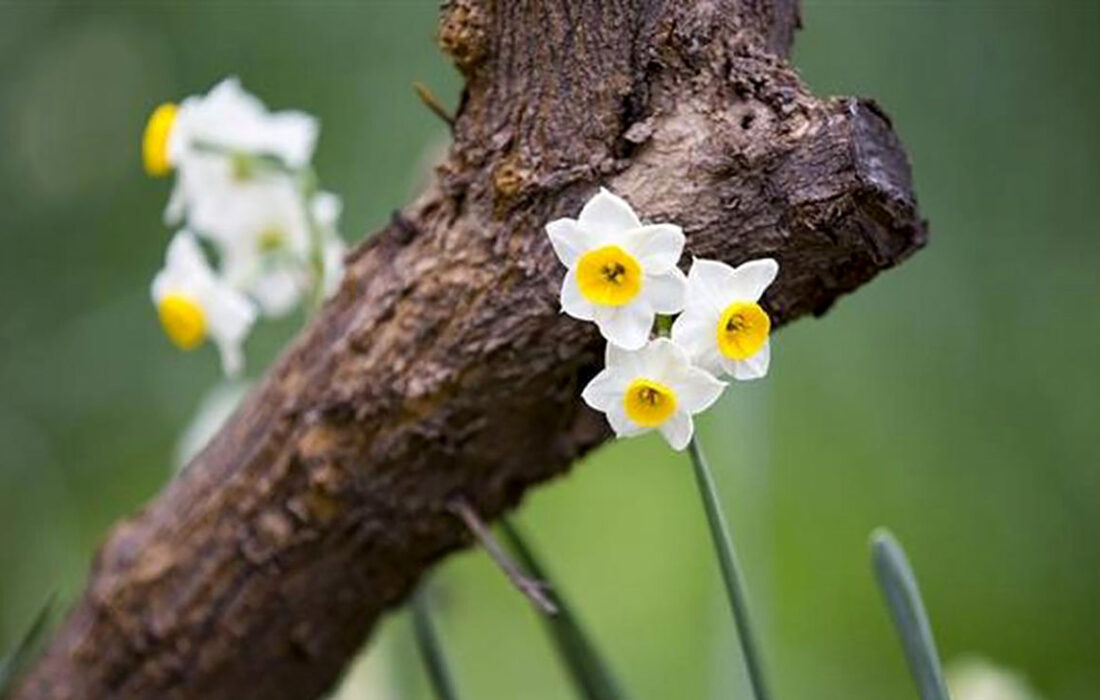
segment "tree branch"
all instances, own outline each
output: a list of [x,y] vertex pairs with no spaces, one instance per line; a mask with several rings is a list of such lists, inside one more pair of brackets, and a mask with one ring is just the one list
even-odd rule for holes
[[438,39],[468,80],[454,126],[454,144],[432,187],[350,256],[344,285],[203,453],[143,511],[116,527],[96,558],[86,590],[17,698],[306,698],[325,691],[383,613],[404,601],[424,571],[469,540],[446,506],[461,498],[489,520],[516,505],[527,489],[567,470],[572,461],[610,436],[601,418],[581,405],[578,391],[599,367],[602,345],[593,328],[560,315],[556,296],[562,274],[541,228],[545,221],[575,212],[600,183],[623,195],[646,219],[679,222],[688,234],[688,253],[736,263],[766,254],[779,259],[782,273],[763,301],[777,324],[826,309],[836,298],[902,260],[925,241],[904,154],[885,116],[872,101],[813,98],[784,59],[799,17],[795,0],[558,0],[530,1],[454,0],[443,11]]

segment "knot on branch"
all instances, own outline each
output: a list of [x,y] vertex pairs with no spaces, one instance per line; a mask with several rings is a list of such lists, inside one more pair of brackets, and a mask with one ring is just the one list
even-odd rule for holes
[[486,29],[488,24],[487,9],[477,0],[451,0],[443,9],[440,19],[437,40],[440,47],[444,52],[451,56],[459,70],[465,75],[471,75],[488,54],[488,40]]

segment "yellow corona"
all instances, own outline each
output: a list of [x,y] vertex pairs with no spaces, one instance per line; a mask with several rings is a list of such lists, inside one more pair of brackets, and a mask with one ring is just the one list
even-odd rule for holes
[[716,331],[718,348],[725,357],[736,360],[743,360],[753,356],[760,351],[767,340],[770,332],[770,319],[760,305],[754,302],[738,301],[729,305],[720,316]]
[[588,251],[578,260],[576,268],[578,286],[583,296],[592,303],[604,306],[622,306],[633,300],[641,292],[643,272],[640,263],[622,248],[616,245],[610,245]]
[[202,308],[189,297],[178,294],[168,294],[161,299],[158,305],[158,315],[164,331],[170,340],[178,347],[183,350],[191,350],[201,345],[206,336],[206,320]]
[[168,147],[169,138],[175,124],[178,111],[177,105],[170,103],[165,103],[157,107],[150,117],[145,129],[143,139],[143,161],[146,172],[150,175],[159,177],[168,174],[172,167],[169,156]]
[[637,378],[626,389],[623,398],[624,407],[628,417],[638,425],[644,427],[658,427],[667,421],[676,410],[677,402],[675,392],[668,386],[659,382],[643,378]]

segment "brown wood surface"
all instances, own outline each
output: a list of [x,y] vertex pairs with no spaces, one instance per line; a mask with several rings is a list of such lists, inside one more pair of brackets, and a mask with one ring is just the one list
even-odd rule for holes
[[116,526],[96,558],[86,590],[16,694],[16,698],[312,698],[328,689],[384,611],[400,604],[428,567],[472,540],[447,505],[463,498],[488,520],[517,505],[526,490],[566,471],[574,459],[610,437],[602,417],[583,407],[578,393],[602,361],[602,344],[593,326],[561,315],[557,297],[562,273],[541,227],[551,218],[574,214],[601,183],[628,199],[646,220],[679,222],[688,234],[687,253],[735,262],[769,254],[781,262],[781,273],[763,301],[777,324],[825,311],[835,300],[921,247],[926,235],[911,189],[908,162],[886,116],[872,101],[813,98],[785,59],[799,18],[796,0],[459,0],[443,8],[438,40],[468,81],[454,126],[454,143],[429,190],[351,254],[345,284],[203,453],[136,516]]

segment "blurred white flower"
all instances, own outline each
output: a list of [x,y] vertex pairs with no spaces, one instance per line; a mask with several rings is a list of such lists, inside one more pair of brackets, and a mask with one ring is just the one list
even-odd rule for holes
[[323,240],[321,258],[322,268],[322,289],[324,297],[329,298],[338,288],[344,276],[344,257],[346,250],[346,245],[340,236],[337,228],[343,205],[339,196],[329,192],[319,192],[313,199],[312,205],[314,222],[319,229]]
[[256,311],[249,300],[214,274],[193,234],[181,230],[173,239],[167,250],[165,267],[154,277],[151,292],[163,329],[170,340],[180,349],[189,350],[199,347],[209,336],[220,350],[224,373],[231,376],[239,372],[243,365],[242,344],[256,318]]
[[656,314],[672,314],[680,311],[684,304],[685,278],[676,265],[682,253],[685,237],[680,227],[670,224],[643,225],[628,203],[602,187],[599,192],[586,203],[577,219],[564,218],[549,222],[546,229],[556,254],[568,270],[561,289],[561,302],[564,313],[581,320],[594,321],[607,340],[625,349],[638,350],[649,338]]
[[217,385],[204,396],[194,416],[177,441],[175,453],[177,470],[182,468],[205,447],[241,402],[250,387],[249,382],[239,381],[226,381]]
[[187,225],[196,231],[204,231],[230,208],[241,193],[258,180],[296,178],[307,168],[315,150],[319,127],[315,118],[299,111],[269,112],[260,100],[243,89],[236,77],[224,79],[205,95],[187,97],[180,105],[164,104],[155,110],[146,129],[143,147],[146,170],[152,174],[166,174],[173,167],[177,168],[178,177],[165,212],[165,220],[170,225],[180,224],[186,216]]
[[666,338],[655,338],[638,350],[624,350],[608,342],[606,353],[606,366],[584,389],[581,396],[589,406],[605,413],[612,428],[619,437],[638,435],[655,429],[659,430],[673,449],[681,450],[686,447],[693,433],[692,415],[705,410],[718,399],[726,385],[703,370],[693,366],[684,350]]
[[290,312],[310,287],[310,256],[313,249],[313,233],[310,217],[296,184],[286,178],[273,178],[242,187],[220,216],[210,220],[200,232],[215,244],[221,255],[222,272],[227,282],[255,299],[266,316],[279,317]]
[[953,700],[1042,700],[1041,696],[1030,686],[1022,675],[1010,669],[1002,668],[980,657],[969,657],[952,662],[946,672],[948,686]]
[[343,243],[335,229],[342,207],[339,197],[326,191],[315,194],[307,205],[296,184],[287,179],[273,178],[242,189],[218,219],[211,220],[203,232],[217,247],[222,256],[222,272],[228,282],[254,299],[267,317],[280,317],[290,312],[315,285],[320,285],[325,296],[335,289],[342,277]]
[[245,91],[236,77],[230,77],[220,82],[205,95],[187,97],[180,104],[166,103],[154,110],[147,125],[143,141],[143,157],[147,171],[153,175],[166,175],[173,167],[182,168],[193,158],[212,152],[274,157],[291,169],[301,169],[312,159],[319,128],[315,118],[300,111],[270,112],[259,99]]
[[778,263],[771,258],[748,261],[736,268],[714,260],[695,259],[688,274],[685,310],[673,323],[670,337],[687,351],[695,363],[714,374],[726,373],[742,381],[766,376],[770,361],[770,318],[757,301],[778,274]]
[[293,110],[274,112],[269,111],[260,99],[245,91],[236,77],[229,77],[220,82],[205,95],[188,97],[180,104],[179,129],[184,139],[173,141],[174,153],[183,154],[205,145],[232,152],[276,157],[291,169],[300,169],[309,163],[314,153],[319,127],[316,118],[303,112]]

